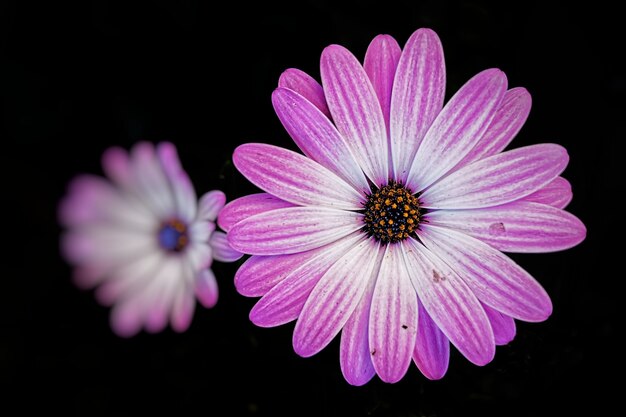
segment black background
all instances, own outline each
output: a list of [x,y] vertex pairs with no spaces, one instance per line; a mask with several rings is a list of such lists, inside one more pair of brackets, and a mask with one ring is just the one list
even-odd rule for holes
[[[299,1],[280,6],[258,1],[253,7],[237,2],[221,4],[219,10],[202,1],[92,2],[0,2],[0,94],[2,101],[1,151],[4,246],[1,278],[0,407],[19,406],[17,416],[30,411],[86,416],[130,416],[166,413],[171,415],[428,416],[496,415],[500,416],[599,415],[620,404],[623,349],[616,340],[622,272],[611,264],[618,253],[608,241],[618,236],[625,210],[615,200],[622,190],[617,181],[618,144],[624,140],[626,76],[619,57],[625,52],[619,12],[595,1],[576,7],[567,3],[459,1]],[[554,315],[544,324],[519,323],[517,337],[510,345],[498,348],[494,362],[482,368],[470,364],[454,350],[447,376],[437,383],[426,380],[413,364],[402,382],[389,386],[376,378],[364,387],[348,386],[339,369],[337,339],[312,359],[299,358],[291,348],[292,324],[273,329],[255,328],[246,317],[255,300],[237,295],[231,280],[237,264],[214,264],[220,287],[220,303],[212,310],[198,309],[187,333],[142,334],[129,340],[114,337],[108,326],[108,310],[96,303],[91,293],[77,290],[70,281],[70,268],[58,257],[56,207],[68,180],[80,172],[100,173],[99,157],[111,144],[127,147],[140,140],[174,142],[199,194],[218,187],[232,198],[254,191],[229,162],[234,147],[253,140],[295,148],[272,111],[270,95],[282,70],[294,66],[319,77],[319,54],[327,44],[341,43],[362,59],[371,37],[389,32],[402,44],[418,27],[431,27],[441,36],[446,56],[448,97],[476,72],[492,66],[506,71],[510,86],[525,86],[533,95],[533,111],[513,146],[552,141],[566,146],[572,161],[563,175],[573,183],[574,199],[568,209],[585,221],[589,236],[580,246],[562,253],[513,256],[543,284],[554,301]]]

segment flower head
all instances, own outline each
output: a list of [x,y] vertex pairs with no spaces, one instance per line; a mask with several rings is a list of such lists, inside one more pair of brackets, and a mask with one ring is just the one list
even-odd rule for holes
[[293,336],[294,351],[306,357],[316,354],[341,332],[340,363],[344,376],[350,384],[363,385],[376,374],[387,383],[402,379],[412,360],[428,379],[442,378],[448,367],[450,342],[471,362],[481,366],[493,360],[495,345],[508,343],[515,335],[515,319],[533,322],[545,320],[552,312],[551,300],[538,282],[502,252],[549,252],[570,248],[585,239],[585,227],[577,218],[561,209],[572,199],[569,183],[559,176],[569,162],[565,149],[555,144],[541,144],[503,151],[522,126],[530,110],[531,98],[524,88],[508,89],[504,72],[491,68],[470,79],[444,106],[445,74],[443,51],[436,33],[422,28],[412,35],[402,51],[392,36],[380,35],[370,43],[363,66],[348,50],[333,44],[321,54],[321,85],[298,69],[284,72],[272,97],[277,115],[304,155],[266,144],[244,144],[234,152],[234,162],[240,173],[265,192],[231,202],[218,218],[234,248],[251,255],[234,278],[238,291],[247,296],[262,296],[249,315],[258,326],[275,326],[297,319]]
[[225,203],[225,195],[220,191],[211,191],[197,201],[193,186],[180,164],[175,147],[167,142],[155,146],[149,143],[138,143],[129,153],[119,148],[111,148],[103,154],[102,165],[109,179],[88,175],[80,175],[72,181],[59,209],[60,221],[67,229],[62,238],[62,248],[65,258],[75,266],[75,280],[78,285],[85,288],[97,287],[96,294],[98,300],[106,305],[112,305],[111,326],[119,336],[132,336],[143,328],[150,332],[160,332],[169,322],[175,331],[183,331],[188,328],[195,308],[195,296],[206,307],[210,308],[217,302],[218,292],[217,282],[210,268],[213,260],[233,261],[243,256],[228,245],[225,234],[215,230],[215,219]]

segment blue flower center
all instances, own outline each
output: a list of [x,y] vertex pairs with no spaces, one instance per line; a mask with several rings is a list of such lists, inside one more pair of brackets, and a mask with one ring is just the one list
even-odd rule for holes
[[189,242],[189,239],[187,233],[187,227],[184,223],[177,219],[174,219],[164,222],[161,226],[158,232],[158,238],[160,246],[164,249],[171,252],[180,252],[186,247]]
[[362,229],[367,235],[374,238],[383,244],[394,243],[404,240],[411,236],[414,236],[421,219],[420,204],[418,197],[401,184],[392,181],[387,185],[379,189],[375,189],[367,196],[367,200],[364,205],[364,225]]

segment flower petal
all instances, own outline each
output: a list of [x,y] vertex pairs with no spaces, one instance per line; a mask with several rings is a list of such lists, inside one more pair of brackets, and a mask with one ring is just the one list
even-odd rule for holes
[[173,307],[171,313],[171,327],[176,332],[183,332],[188,329],[188,328],[191,323],[195,309],[195,294],[187,285],[181,285],[177,294],[174,300]]
[[266,193],[259,193],[245,196],[232,201],[225,206],[220,212],[218,218],[218,225],[227,232],[232,228],[232,226],[242,220],[255,215],[261,213],[280,208],[294,207],[294,204],[285,201]]
[[132,173],[134,181],[131,191],[137,193],[141,199],[151,211],[161,218],[169,217],[176,212],[176,201],[173,191],[170,186],[170,182],[159,162],[155,148],[153,144],[146,142],[141,142],[132,147],[130,158]]
[[270,256],[264,256],[254,255],[244,262],[235,274],[234,283],[237,290],[240,294],[250,297],[257,297],[265,294],[278,283],[288,276],[301,265],[307,262],[325,248],[323,247],[313,250],[286,255]]
[[450,266],[460,276],[483,303],[509,316],[526,321],[536,322],[545,320],[552,313],[552,304],[547,293],[534,278],[514,262],[499,251],[480,241],[462,233],[447,229],[429,225],[423,225],[419,235],[425,246]]
[[405,265],[401,245],[387,245],[387,249],[383,259],[376,283],[371,308],[369,330],[369,343],[372,362],[377,373],[382,380],[389,383],[398,382],[406,373],[410,364],[417,334],[418,316],[417,298]]
[[198,273],[195,284],[195,292],[196,296],[202,305],[207,308],[211,308],[214,307],[218,300],[219,290],[215,276],[211,269],[206,268]]
[[514,319],[484,304],[483,307],[491,324],[493,330],[496,345],[506,345],[514,339],[516,332],[516,327]]
[[524,197],[545,186],[564,170],[568,161],[568,155],[564,148],[555,144],[538,144],[508,151],[486,158],[464,167],[444,178],[423,193],[421,198],[426,208],[447,209],[468,209],[494,206],[510,202]]
[[367,286],[370,279],[374,279],[377,270],[376,266],[380,249],[378,243],[363,236],[361,242],[356,245],[332,266],[320,280],[311,293],[305,304],[295,327],[293,337],[293,346],[296,353],[301,356],[306,357],[312,356],[324,348],[339,332],[349,318],[359,302]]
[[112,179],[115,183],[123,188],[128,189],[134,181],[129,155],[127,151],[119,147],[111,147],[103,153],[101,162],[104,172],[108,178]]
[[322,82],[329,108],[338,130],[342,134],[363,171],[371,181],[380,186],[385,184],[388,180],[388,148],[386,130],[382,112],[375,92],[363,68],[355,57],[346,49],[338,45],[331,45],[323,51],[321,59],[321,72]]
[[229,245],[226,234],[222,232],[217,231],[212,234],[209,243],[213,251],[213,258],[221,262],[232,262],[236,261],[244,255],[242,253],[235,250]]
[[434,322],[446,336],[469,361],[480,366],[487,364],[493,359],[495,352],[494,336],[487,317],[480,303],[467,285],[449,266],[414,239],[408,239],[403,243],[407,267],[420,301]]
[[287,323],[297,318],[315,285],[331,266],[362,238],[360,233],[355,233],[345,238],[328,245],[314,257],[296,268],[284,279],[279,282],[259,300],[250,313],[250,320],[259,327],[272,327]]
[[389,129],[389,119],[393,84],[399,59],[402,51],[396,40],[391,35],[377,35],[371,42],[366,52],[364,60],[364,69],[369,78],[380,103],[385,124]]
[[189,226],[188,231],[188,235],[191,242],[196,243],[207,243],[210,237],[215,230],[215,225],[213,222],[206,220],[199,220],[201,221],[196,221]]
[[362,214],[321,207],[292,207],[265,212],[243,220],[233,226],[228,235],[229,243],[234,249],[244,253],[256,255],[280,255],[301,252],[317,248],[337,240],[363,227]]
[[300,205],[319,205],[349,210],[354,209],[360,209],[360,202],[364,199],[356,190],[335,174],[313,160],[289,150],[265,144],[248,143],[240,146],[235,150],[233,161],[238,170],[250,181],[263,190],[283,200]]
[[406,182],[415,154],[427,131],[437,116],[441,111],[444,100],[446,79],[444,55],[440,40],[434,31],[427,29],[419,29],[409,38],[400,58],[394,83],[391,104],[390,127],[391,151],[394,169],[394,177],[397,181]]
[[273,92],[272,99],[275,111],[283,125],[300,149],[309,157],[330,170],[352,185],[363,193],[370,192],[370,188],[367,180],[361,169],[352,155],[350,149],[331,121],[325,116],[312,104],[303,97],[291,90],[280,88]]
[[413,354],[413,359],[415,363],[424,376],[431,380],[437,380],[443,378],[448,369],[450,352],[450,344],[447,338],[429,316],[422,303],[418,303],[418,328],[415,347]]
[[278,86],[292,90],[305,98],[321,111],[326,117],[330,117],[330,112],[326,103],[326,100],[322,86],[312,77],[306,73],[298,69],[293,68],[289,68],[282,73],[279,79]]
[[575,246],[585,239],[586,229],[583,223],[573,215],[564,211],[547,205],[523,201],[517,201],[503,205],[484,209],[466,210],[446,210],[434,211],[428,214],[429,224],[457,230],[474,237],[501,251],[526,253],[559,251]]
[[355,386],[361,386],[368,382],[374,376],[376,372],[372,363],[372,358],[369,346],[369,322],[372,299],[376,282],[375,278],[368,281],[367,287],[357,306],[341,331],[340,348],[340,365],[342,373],[347,382]]
[[207,220],[213,222],[217,219],[218,214],[225,204],[226,200],[225,194],[221,191],[217,190],[213,190],[204,194],[200,199],[199,204],[198,218],[201,220]]
[[499,106],[506,91],[507,81],[504,73],[496,69],[490,69],[482,72],[470,79],[450,100],[432,123],[415,154],[407,179],[407,186],[414,191],[420,191],[425,189],[443,176],[454,167],[468,154],[480,139],[491,122]]
[[526,201],[539,203],[549,205],[557,208],[564,209],[571,201],[573,197],[571,185],[567,180],[562,177],[555,177],[552,181],[542,188],[523,198]]
[[165,141],[157,146],[157,152],[162,166],[169,180],[171,188],[174,194],[178,214],[183,221],[190,222],[196,217],[198,203],[196,194],[192,184],[186,172],[182,169],[176,149],[174,145]]
[[497,154],[504,150],[517,134],[524,124],[530,112],[532,101],[531,97],[527,90],[521,87],[517,87],[507,91],[500,106],[497,110],[491,123],[479,141],[474,147],[457,166],[456,169],[475,161]]

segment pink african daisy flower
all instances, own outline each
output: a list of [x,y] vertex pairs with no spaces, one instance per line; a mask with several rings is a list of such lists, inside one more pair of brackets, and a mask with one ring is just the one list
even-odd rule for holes
[[215,230],[215,219],[225,203],[225,195],[220,191],[207,192],[198,202],[193,186],[180,164],[175,147],[170,143],[162,143],[156,146],[146,142],[135,145],[129,153],[119,148],[111,148],[104,153],[102,163],[105,172],[111,180],[91,175],[80,175],[70,183],[67,195],[60,204],[59,216],[61,223],[68,228],[62,239],[62,250],[66,259],[75,266],[75,282],[82,288],[98,287],[95,295],[102,304],[114,306],[111,313],[111,327],[119,336],[130,337],[144,328],[150,332],[160,332],[170,322],[173,329],[180,332],[188,329],[195,307],[195,296],[206,307],[210,308],[217,302],[218,290],[216,279],[210,268],[214,259],[227,262],[239,259],[242,255],[228,245],[226,234]]
[[288,132],[305,155],[266,144],[244,144],[234,152],[234,163],[243,175],[266,193],[243,197],[226,206],[219,219],[233,248],[251,255],[234,278],[238,291],[245,296],[262,296],[249,315],[258,326],[276,326],[297,319],[292,342],[297,353],[305,358],[319,352],[341,331],[340,365],[347,382],[361,386],[376,374],[385,382],[396,382],[404,376],[412,360],[428,379],[442,378],[448,367],[450,342],[471,362],[483,366],[493,359],[496,345],[508,343],[516,333],[514,319],[535,322],[545,320],[552,312],[551,300],[538,282],[502,252],[548,252],[567,249],[581,242],[587,233],[582,222],[562,209],[572,199],[569,183],[559,176],[569,162],[565,149],[555,144],[540,144],[502,152],[524,123],[531,106],[530,94],[523,88],[508,89],[505,74],[497,69],[485,70],[468,81],[444,106],[445,74],[443,51],[436,33],[424,28],[412,34],[403,51],[391,36],[377,36],[368,47],[363,67],[349,51],[338,45],[327,46],[321,57],[322,85],[297,69],[284,72],[272,97],[275,110]]

